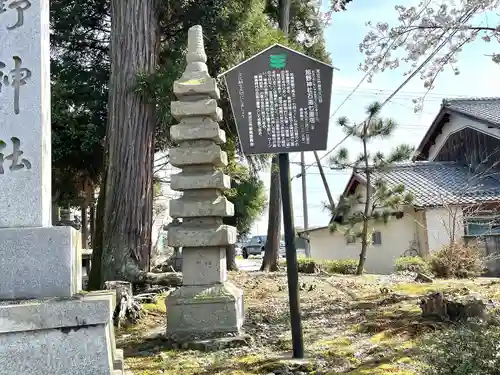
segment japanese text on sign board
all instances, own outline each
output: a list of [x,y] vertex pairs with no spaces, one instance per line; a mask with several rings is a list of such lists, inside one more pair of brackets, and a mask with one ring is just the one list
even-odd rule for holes
[[[254,82],[256,106],[255,113],[249,111],[247,115],[249,127],[248,131],[250,147],[255,146],[255,131],[260,137],[266,134],[269,148],[288,147],[295,147],[300,143],[310,145],[310,132],[315,130],[316,125],[319,121],[319,110],[318,105],[323,103],[320,70],[305,69],[306,90],[308,101],[307,107],[297,109],[296,100],[296,75],[285,69],[264,72],[254,75]],[[238,78],[240,93],[241,112],[244,117],[245,111],[243,107],[244,99],[244,91],[242,85],[242,77]]]

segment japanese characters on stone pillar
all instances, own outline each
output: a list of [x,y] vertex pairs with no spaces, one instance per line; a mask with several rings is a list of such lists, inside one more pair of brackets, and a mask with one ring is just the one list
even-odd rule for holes
[[112,318],[114,307],[114,295],[101,292],[81,294],[82,272],[79,233],[71,227],[51,227],[51,164],[49,0],[0,0],[0,375],[50,374],[55,375],[122,374],[123,358],[115,348]]
[[178,146],[170,150],[170,163],[183,171],[171,177],[171,189],[183,192],[183,197],[170,201],[170,215],[175,218],[183,218],[182,224],[170,228],[168,234],[169,247],[182,247],[183,259],[182,267],[183,275],[183,286],[171,294],[166,301],[167,313],[167,336],[173,339],[188,339],[192,337],[220,336],[226,333],[239,333],[243,322],[243,292],[227,280],[225,247],[236,243],[236,228],[222,224],[223,217],[234,215],[234,207],[222,194],[222,190],[230,188],[230,178],[219,169],[227,165],[227,155],[219,146],[225,142],[225,134],[217,124],[222,118],[222,110],[216,105],[220,96],[216,81],[208,75],[201,26],[195,26],[189,29],[188,38],[187,66],[181,78],[174,83],[174,92],[179,101],[172,102],[171,113],[180,123],[171,128],[171,138]]
[[51,224],[51,159],[50,86],[49,0],[0,0],[0,208],[0,227],[45,227]]

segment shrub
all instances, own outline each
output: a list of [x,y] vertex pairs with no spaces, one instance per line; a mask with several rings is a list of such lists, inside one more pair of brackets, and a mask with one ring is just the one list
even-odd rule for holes
[[349,274],[356,274],[358,263],[358,261],[354,259],[347,259],[345,260],[335,260],[325,261],[322,265],[322,269],[328,273]]
[[[343,260],[339,260],[319,261],[312,259],[304,257],[298,257],[297,261],[298,263],[298,272],[301,273],[311,274],[321,270],[329,273],[348,274],[354,274],[356,273],[358,261],[353,259]],[[283,262],[279,264],[284,267],[286,267],[286,261]]]
[[430,269],[428,262],[419,256],[404,256],[396,259],[394,263],[396,272],[414,272],[429,273]]
[[460,243],[444,246],[431,257],[430,262],[431,270],[437,277],[448,278],[456,277],[457,278],[464,278],[477,277],[483,273],[485,266],[483,253],[476,245],[467,245]]
[[317,262],[315,260],[303,257],[299,257],[297,260],[298,262],[298,272],[301,273],[312,274],[318,271],[319,270],[319,266]]
[[498,347],[500,340],[500,327],[481,325],[459,325],[458,327],[447,329],[437,333],[433,334],[423,341],[420,347],[421,358],[424,365],[423,373],[426,375],[496,375],[500,366],[500,357],[498,354]]

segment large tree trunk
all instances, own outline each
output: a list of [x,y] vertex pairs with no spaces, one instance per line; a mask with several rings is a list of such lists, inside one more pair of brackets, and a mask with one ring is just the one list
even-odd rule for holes
[[278,254],[280,242],[281,226],[281,195],[279,169],[279,164],[278,155],[274,155],[272,159],[271,170],[270,191],[269,206],[268,227],[265,252],[261,269],[263,271],[274,271],[278,270]]
[[230,271],[238,271],[238,267],[236,263],[236,253],[235,249],[236,247],[235,245],[231,245],[227,247],[226,248],[226,262],[227,270]]
[[156,71],[159,51],[159,27],[157,17],[156,0],[111,0],[111,70],[109,90],[108,120],[109,122],[107,135],[108,149],[108,167],[107,172],[102,263],[102,281],[114,280],[143,281],[148,270],[151,247],[151,240],[153,205],[153,164],[156,115],[154,103],[136,91],[137,78],[139,74],[151,75]]

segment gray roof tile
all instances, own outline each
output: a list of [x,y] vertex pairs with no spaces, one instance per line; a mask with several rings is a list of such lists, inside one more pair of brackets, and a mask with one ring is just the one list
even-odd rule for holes
[[447,99],[443,100],[443,107],[467,115],[472,116],[491,123],[500,126],[500,98],[496,97],[492,97],[490,98],[477,98]]
[[[402,183],[408,192],[414,196],[414,205],[420,207],[450,204],[461,204],[500,200],[500,180],[489,173],[470,173],[469,168],[455,163],[439,162],[416,162],[391,166],[387,170],[374,172],[375,179],[383,179],[389,187],[394,187]],[[357,173],[363,179],[363,173]]]

